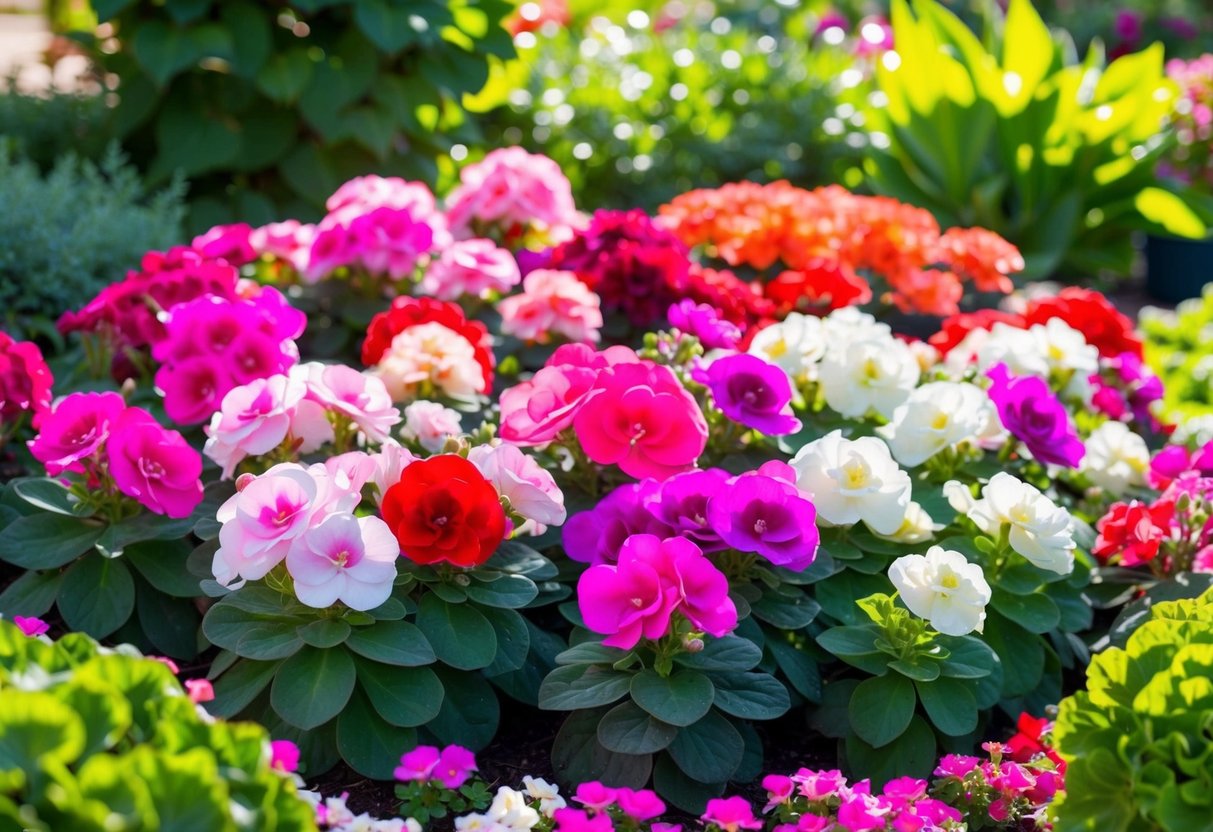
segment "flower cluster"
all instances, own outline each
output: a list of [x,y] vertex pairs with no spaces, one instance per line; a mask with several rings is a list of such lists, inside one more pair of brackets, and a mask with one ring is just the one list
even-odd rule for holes
[[36,427],[41,415],[50,408],[53,377],[37,344],[28,341],[18,342],[0,330],[0,437],[4,436],[4,427],[13,423],[25,413],[31,413]]
[[494,149],[478,162],[464,167],[460,172],[460,182],[447,197],[447,216],[451,230],[460,239],[491,233],[504,242],[516,243],[530,234],[553,241],[563,239],[578,221],[570,184],[558,164],[545,156],[529,153],[519,147]]
[[982,487],[980,499],[974,500],[967,487],[956,481],[949,481],[943,489],[952,506],[959,514],[967,516],[983,532],[994,540],[1006,539],[1009,547],[1037,567],[1066,576],[1073,570],[1074,560],[1073,519],[1068,511],[1055,503],[1038,489],[1006,472],[998,472]]
[[983,229],[941,229],[929,212],[885,197],[857,196],[836,185],[809,191],[781,182],[762,185],[745,182],[685,193],[661,208],[661,218],[687,246],[703,246],[732,266],[746,265],[763,271],[780,262],[787,268],[770,286],[767,293],[786,311],[829,310],[871,299],[871,290],[861,271],[881,276],[892,289],[892,300],[903,309],[945,315],[955,313],[962,293],[961,279],[969,279],[979,291],[1010,292],[1010,275],[1023,269],[1024,260],[1015,247],[997,235]]
[[1177,139],[1177,145],[1166,165],[1169,173],[1185,183],[1202,183],[1207,187],[1213,186],[1213,54],[1205,54],[1191,60],[1173,59],[1166,63],[1167,76],[1178,85],[1180,92],[1172,117],[1172,127]]
[[523,283],[523,292],[501,300],[498,309],[502,317],[502,332],[530,342],[547,343],[557,336],[576,342],[597,342],[604,322],[598,296],[592,291],[572,272],[546,269],[539,269],[528,273]]
[[147,410],[128,406],[118,393],[73,393],[60,400],[42,417],[38,436],[28,444],[32,454],[54,477],[68,472],[81,475],[77,497],[115,519],[126,511],[121,504],[111,505],[106,503],[115,492],[136,501],[154,513],[176,518],[189,517],[202,499],[202,458],[178,432],[163,428]]

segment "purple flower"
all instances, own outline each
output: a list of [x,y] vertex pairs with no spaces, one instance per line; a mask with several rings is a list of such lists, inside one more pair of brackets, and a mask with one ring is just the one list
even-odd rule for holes
[[708,506],[711,499],[726,490],[731,474],[720,469],[701,469],[678,474],[664,481],[656,492],[647,498],[645,502],[648,509],[659,521],[667,525],[675,535],[686,537],[696,543],[704,552],[728,548],[708,520]]
[[1119,39],[1130,44],[1135,44],[1141,39],[1143,32],[1143,20],[1140,14],[1131,10],[1119,10],[1116,15],[1114,23],[1114,30]]
[[1043,463],[1056,464],[1076,469],[1085,454],[1085,447],[1079,438],[1064,406],[1052,392],[1044,380],[1035,376],[1011,377],[1005,364],[997,364],[986,371],[993,384],[988,392],[998,411],[1001,422],[1010,433],[1023,442],[1034,458]]
[[734,323],[721,319],[717,310],[708,304],[698,303],[691,299],[685,299],[669,307],[667,317],[671,326],[698,339],[706,350],[717,349],[734,349],[743,336],[740,330]]
[[800,429],[801,423],[792,413],[790,402],[793,394],[789,378],[783,370],[753,355],[739,353],[716,359],[706,371],[705,382],[710,389],[717,406],[731,420],[769,435],[781,435],[793,433]]
[[787,481],[755,473],[748,473],[735,478],[727,490],[713,498],[709,504],[709,522],[729,546],[740,551],[759,554],[775,565],[799,572],[809,567],[815,559],[819,543],[815,506],[796,487]]
[[673,533],[670,527],[655,516],[647,506],[649,499],[657,493],[658,483],[652,479],[637,483],[621,486],[601,500],[593,509],[572,515],[566,522],[562,531],[563,546],[572,560],[590,564],[615,563],[624,541],[632,534],[651,534],[661,538],[669,537]]

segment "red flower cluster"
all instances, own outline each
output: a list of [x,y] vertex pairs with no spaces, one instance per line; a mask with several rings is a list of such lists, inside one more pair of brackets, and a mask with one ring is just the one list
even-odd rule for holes
[[174,305],[209,295],[231,301],[237,300],[238,270],[226,261],[210,259],[190,248],[178,246],[165,253],[151,251],[142,258],[141,271],[128,273],[125,280],[107,286],[80,311],[64,313],[57,325],[60,332],[105,332],[119,346],[137,348],[157,343],[165,337],[164,323],[157,317],[159,312],[171,309]]
[[[1009,275],[1024,268],[1023,258],[1012,244],[987,229],[950,229],[943,233],[930,212],[886,197],[858,196],[837,185],[807,191],[782,181],[764,185],[745,182],[687,192],[661,208],[661,218],[687,246],[703,246],[733,266],[746,265],[762,271],[778,262],[805,276],[784,278],[778,303],[786,307],[793,286],[803,285],[810,306],[820,305],[822,297],[835,309],[844,297],[870,297],[871,291],[858,270],[867,270],[884,278],[892,289],[891,300],[905,310],[945,315],[958,311],[962,277],[971,280],[979,291],[1010,291]],[[802,306],[798,297],[790,308]]]
[[1098,349],[1102,357],[1115,358],[1126,352],[1134,354],[1138,359],[1143,357],[1143,343],[1131,319],[1120,311],[1101,292],[1078,287],[1066,287],[1055,296],[1036,299],[1029,303],[1024,316],[1025,326],[1045,323],[1052,318],[1060,318],[1073,328],[1081,332],[1089,343]]
[[496,490],[473,463],[457,455],[444,454],[413,462],[404,468],[399,481],[387,489],[381,505],[382,517],[398,539],[403,555],[417,563],[430,564],[446,561],[461,567],[473,567],[484,563],[495,551],[504,538],[506,518]]
[[762,284],[743,281],[730,271],[705,268],[693,263],[690,270],[685,296],[699,303],[705,303],[716,309],[722,318],[736,325],[744,331],[762,321],[772,319],[776,312],[776,305],[769,297],[764,297]]
[[1003,746],[1007,756],[1017,763],[1026,764],[1041,756],[1045,756],[1054,763],[1060,773],[1065,774],[1066,765],[1064,761],[1051,746],[1048,737],[1054,724],[1047,719],[1034,717],[1023,711],[1017,721],[1017,733]]
[[1119,554],[1119,564],[1126,567],[1137,566],[1154,560],[1158,555],[1162,542],[1170,536],[1175,513],[1175,503],[1169,500],[1160,500],[1152,505],[1135,500],[1128,503],[1115,503],[1097,523],[1098,535],[1091,554],[1104,560]]
[[4,332],[0,332],[0,423],[11,422],[25,412],[32,412],[36,426],[41,415],[49,409],[53,377],[37,345],[32,342],[17,342]]
[[409,328],[429,323],[439,324],[467,340],[474,349],[475,360],[480,367],[484,379],[482,393],[490,389],[492,384],[494,363],[489,333],[483,323],[468,320],[460,306],[454,303],[425,298],[401,296],[394,299],[389,309],[374,316],[369,326],[361,355],[364,364],[371,366],[378,364],[390,347],[394,338]]

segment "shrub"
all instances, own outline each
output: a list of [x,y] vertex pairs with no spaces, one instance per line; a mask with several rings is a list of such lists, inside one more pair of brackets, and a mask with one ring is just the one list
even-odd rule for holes
[[[73,153],[96,161],[104,155],[106,145],[102,123],[105,117],[104,99],[96,95],[52,90],[49,95],[27,95],[13,90],[0,96],[0,147],[6,147],[18,156],[30,159],[44,172],[50,170],[60,157]],[[8,89],[14,90],[11,81]]]
[[149,197],[139,177],[112,148],[98,165],[69,156],[60,160],[45,178],[33,162],[14,159],[9,153],[0,151],[0,240],[0,309],[4,309],[4,329],[15,335],[39,329],[38,319],[55,318],[64,308],[72,308],[138,264],[145,250],[165,248],[179,239],[183,190],[179,183]]
[[69,634],[57,643],[25,635],[17,626],[0,620],[0,793],[0,828],[35,830],[162,830],[196,828],[223,832],[315,829],[314,810],[296,795],[292,781],[270,768],[269,737],[264,729],[251,723],[229,723],[203,718],[165,664],[144,658],[130,648],[105,649],[83,634]]
[[200,227],[237,215],[255,221],[269,221],[283,205],[302,216],[314,215],[342,180],[373,170],[433,180],[437,172],[433,159],[461,134],[460,96],[478,90],[488,78],[488,57],[512,54],[510,39],[498,23],[511,6],[503,0],[457,0],[417,3],[400,0],[310,0],[288,3],[105,0],[94,4],[100,22],[114,31],[114,37],[82,36],[103,72],[119,77],[112,127],[135,158],[146,159],[150,180],[160,184],[178,170],[191,179],[192,223]]
[[1067,795],[1058,805],[1057,832],[1076,830],[1207,830],[1213,827],[1213,802],[1208,785],[1213,779],[1213,591],[1195,599],[1155,604],[1150,618],[1130,637],[1124,649],[1112,648],[1095,657],[1087,672],[1088,688],[1062,701],[1054,733],[1057,750],[1067,762]]

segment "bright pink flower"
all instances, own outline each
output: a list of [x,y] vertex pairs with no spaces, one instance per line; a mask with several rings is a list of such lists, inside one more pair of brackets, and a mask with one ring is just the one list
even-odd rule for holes
[[297,220],[289,219],[281,222],[271,223],[253,230],[249,237],[249,243],[259,256],[266,255],[287,261],[296,272],[301,272],[307,267],[307,260],[312,241],[315,235],[315,226],[301,223]]
[[34,413],[34,426],[38,425],[40,415],[50,407],[53,378],[38,346],[32,342],[16,342],[6,334],[0,331],[0,422],[11,421],[25,411]]
[[981,764],[978,757],[953,754],[942,756],[933,774],[938,777],[951,777],[964,778]]
[[315,361],[292,368],[291,375],[303,379],[306,386],[306,396],[332,412],[347,418],[359,428],[369,441],[381,442],[389,436],[392,427],[401,421],[401,414],[393,404],[386,387],[381,379],[344,365],[325,365]]
[[555,810],[553,817],[557,821],[553,832],[612,832],[613,828],[611,817],[605,813],[592,815],[582,810],[567,807]]
[[604,322],[599,297],[592,291],[572,272],[541,269],[529,273],[523,282],[523,292],[503,299],[497,306],[502,318],[502,332],[525,341],[547,343],[555,336],[561,336],[575,342],[597,342]]
[[421,291],[433,297],[444,300],[455,300],[462,296],[484,297],[492,292],[507,293],[522,280],[517,262],[510,252],[497,246],[492,240],[476,238],[457,241],[446,247],[428,266],[420,284]]
[[621,788],[616,791],[616,804],[627,816],[638,822],[643,822],[659,816],[666,811],[666,804],[652,791],[647,789],[635,790],[628,788]]
[[511,508],[523,517],[543,525],[561,525],[567,516],[563,495],[550,473],[515,445],[501,444],[496,446],[478,446],[470,450],[468,458],[496,488],[499,494],[509,500]]
[[115,423],[127,406],[119,393],[73,393],[60,400],[42,419],[38,436],[28,443],[32,455],[44,464],[49,475],[57,475],[65,471],[84,472],[84,462],[100,453]]
[[156,385],[164,397],[166,414],[177,424],[193,424],[207,420],[219,410],[224,394],[232,389],[234,383],[224,362],[218,358],[208,355],[189,356],[174,363],[172,372],[157,372]]
[[764,777],[762,781],[762,787],[767,791],[768,801],[763,810],[764,812],[769,812],[776,807],[789,801],[795,789],[795,784],[790,777],[783,775],[771,774]]
[[578,785],[573,799],[584,806],[592,812],[602,812],[616,802],[617,790],[606,786],[598,781],[589,781]]
[[398,542],[386,523],[376,516],[356,517],[351,514],[334,514],[296,538],[286,555],[286,566],[293,580],[296,596],[307,606],[324,609],[339,601],[352,609],[362,611],[373,609],[384,603],[390,594],[397,573],[396,562],[400,552]]
[[438,748],[433,746],[423,745],[414,748],[401,757],[400,765],[394,770],[394,776],[396,780],[404,782],[415,781],[428,782],[440,760],[440,752]]
[[926,795],[928,785],[927,781],[910,777],[900,777],[890,781],[883,787],[883,793],[885,797],[903,800],[912,802],[920,799]]
[[411,210],[385,207],[376,208],[355,218],[348,226],[362,265],[373,274],[386,274],[392,281],[399,281],[412,274],[420,258],[435,245],[434,229],[426,220],[415,216]]
[[249,241],[253,229],[246,223],[215,226],[203,234],[195,237],[190,246],[203,256],[210,259],[222,259],[234,266],[241,266],[256,259],[257,253]]
[[466,748],[456,745],[449,745],[442,750],[432,776],[449,789],[456,789],[463,785],[478,768],[473,753]]
[[19,616],[13,616],[13,622],[21,631],[25,635],[31,637],[42,635],[49,631],[49,624],[41,619],[36,617]]
[[333,439],[332,428],[324,414],[324,408],[316,402],[304,399],[308,388],[301,379],[282,375],[276,375],[265,379],[257,379],[246,385],[235,387],[224,396],[221,410],[213,416],[205,431],[209,438],[203,452],[223,467],[223,477],[230,477],[238,464],[246,457],[266,454],[291,438],[295,450],[306,453]]
[[184,681],[183,685],[186,689],[190,700],[195,704],[199,704],[210,701],[215,700],[215,694],[212,683],[205,679],[190,679]]
[[807,813],[800,816],[794,828],[797,832],[824,832],[829,829],[833,824],[832,820],[827,817]]
[[668,367],[645,362],[638,364],[620,364],[601,374],[596,387],[574,417],[574,427],[587,457],[600,464],[617,464],[626,473],[639,479],[649,477],[661,480],[692,467],[706,446],[708,434],[706,422],[698,404]]
[[[599,564],[588,568],[579,579],[577,597],[584,621],[589,629],[607,636],[602,642],[608,646],[631,649],[643,638],[655,640],[665,635],[669,629],[671,616],[679,601],[677,587],[668,582],[659,570],[660,565],[632,556],[626,542],[617,565]],[[637,539],[635,535],[629,541]]]
[[846,780],[839,769],[815,771],[802,768],[794,775],[790,779],[797,784],[799,794],[811,801],[824,800],[838,793],[846,784]]
[[683,828],[682,824],[674,824],[663,822],[653,822],[650,826],[651,832],[682,832]]
[[297,770],[299,765],[300,751],[296,744],[288,740],[275,740],[270,742],[271,755],[270,764],[271,768],[289,773]]
[[661,564],[663,576],[676,587],[679,601],[678,611],[700,630],[717,637],[722,637],[737,627],[738,614],[734,603],[728,595],[729,587],[727,578],[702,552],[695,544],[684,538],[672,538],[662,541],[652,535],[634,535],[623,546],[635,555]]
[[839,825],[850,832],[862,832],[866,830],[885,829],[887,816],[891,810],[887,801],[869,794],[854,792],[844,798],[838,809],[837,818]]
[[763,821],[755,817],[751,805],[745,798],[738,796],[733,796],[728,798],[717,798],[709,800],[701,820],[727,832],[737,832],[742,829],[763,829]]
[[491,226],[500,228],[505,236],[514,237],[533,226],[549,230],[560,230],[576,222],[576,211],[569,182],[558,164],[545,156],[530,154],[519,146],[492,150],[481,161],[464,167],[460,173],[460,183],[447,197],[447,215],[453,233],[460,238],[472,237],[478,227]]
[[137,500],[152,512],[175,518],[188,517],[203,499],[203,487],[201,482],[202,458],[177,431],[168,430],[159,425],[151,414],[139,408],[132,407],[123,412],[113,424],[106,446],[109,471],[119,491]]

